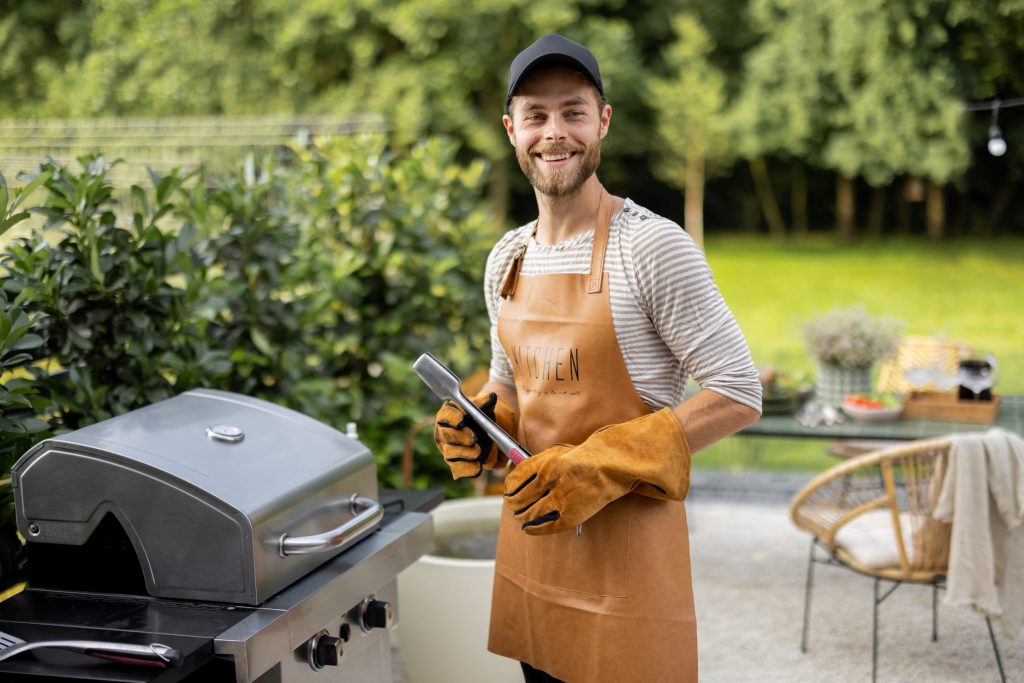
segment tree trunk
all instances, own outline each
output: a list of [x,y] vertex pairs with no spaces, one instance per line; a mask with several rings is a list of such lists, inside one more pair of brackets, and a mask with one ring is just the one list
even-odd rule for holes
[[801,160],[795,159],[792,166],[793,172],[791,188],[791,193],[793,228],[798,238],[803,239],[808,235],[807,188],[806,168]]
[[771,235],[776,239],[784,239],[786,232],[785,224],[773,193],[765,162],[762,157],[756,157],[747,161],[753,178],[756,194]]
[[985,237],[993,237],[997,235],[999,231],[999,224],[1002,218],[1015,196],[1015,184],[1012,179],[1007,178],[1000,187],[982,226],[982,232]]
[[753,234],[757,232],[761,213],[759,207],[756,197],[751,196],[749,192],[743,192],[742,197],[742,222],[744,233]]
[[699,247],[703,248],[704,225],[703,220],[703,210],[705,175],[705,160],[703,155],[696,153],[691,155],[686,165],[684,219],[684,227],[693,238]]
[[501,235],[507,227],[506,222],[508,218],[510,187],[508,168],[510,162],[508,158],[492,160],[491,165],[491,172],[487,189],[488,198],[491,206],[491,214]]
[[855,227],[855,190],[853,180],[841,173],[837,173],[836,196],[836,209],[837,231],[839,238],[845,242],[851,241],[854,235]]
[[898,234],[905,237],[911,234],[912,230],[912,224],[913,220],[911,208],[911,203],[907,196],[905,191],[897,192],[898,198]]
[[868,235],[873,238],[877,238],[881,237],[884,231],[884,225],[886,198],[886,187],[875,187],[872,192],[869,214],[868,231]]
[[929,182],[926,203],[927,231],[930,238],[934,240],[940,240],[944,238],[945,234],[945,200],[943,187],[933,182]]

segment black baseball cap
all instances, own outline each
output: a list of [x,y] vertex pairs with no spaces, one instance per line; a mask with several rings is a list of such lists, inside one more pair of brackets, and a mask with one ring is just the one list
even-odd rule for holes
[[505,106],[506,111],[518,86],[531,71],[540,66],[548,64],[562,64],[581,72],[591,80],[603,98],[604,91],[597,60],[586,47],[559,34],[546,34],[519,53],[513,60],[509,69],[508,88]]

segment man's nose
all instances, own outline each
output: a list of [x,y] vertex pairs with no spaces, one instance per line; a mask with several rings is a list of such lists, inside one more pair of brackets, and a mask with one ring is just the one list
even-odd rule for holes
[[546,140],[564,140],[567,135],[565,124],[560,117],[552,116],[547,121],[544,131],[544,136]]

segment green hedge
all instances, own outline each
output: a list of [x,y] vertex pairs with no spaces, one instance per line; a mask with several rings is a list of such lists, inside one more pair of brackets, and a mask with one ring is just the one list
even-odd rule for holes
[[[382,485],[399,484],[398,462],[407,432],[437,406],[410,368],[419,353],[432,350],[463,374],[482,367],[487,357],[487,319],[481,285],[487,251],[496,235],[482,198],[483,163],[461,164],[452,141],[432,138],[402,153],[391,150],[383,135],[332,138],[247,161],[235,176],[207,179],[201,172],[152,175],[151,188],[132,187],[128,200],[117,202],[108,177],[111,166],[100,155],[81,159],[77,171],[48,160],[33,174],[22,175],[26,190],[10,192],[0,176],[0,228],[6,229],[34,213],[44,220],[28,236],[9,242],[0,257],[4,278],[0,301],[0,466],[5,473],[28,446],[49,434],[79,427],[197,387],[213,387],[263,398],[295,409],[340,429],[353,420],[376,457]],[[434,451],[429,434],[419,435],[416,484],[446,486],[453,495],[461,492]]]

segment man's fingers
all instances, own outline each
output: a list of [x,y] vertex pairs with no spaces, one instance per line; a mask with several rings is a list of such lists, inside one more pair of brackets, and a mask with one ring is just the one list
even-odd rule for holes
[[495,412],[495,408],[497,401],[497,395],[493,392],[491,392],[485,401],[477,404],[480,409],[486,414],[493,419]]
[[462,429],[466,417],[466,413],[452,401],[448,399],[442,406],[436,415],[436,422],[440,424],[458,429]]
[[481,473],[483,469],[482,464],[477,462],[448,462],[452,473],[453,479],[472,478],[478,477]]
[[520,517],[524,520],[530,520],[538,516],[539,512],[533,510],[534,507],[550,494],[550,490],[545,490],[538,498],[526,503],[522,508],[517,508],[514,503],[510,502],[513,507],[514,512],[514,516]]
[[451,444],[463,446],[474,446],[477,442],[477,437],[471,429],[467,428],[460,429],[451,427],[438,422],[435,426],[435,441],[439,444]]
[[529,535],[540,535],[560,532],[565,525],[559,523],[561,516],[559,511],[553,510],[523,523],[521,528]]
[[456,462],[475,462],[483,464],[480,455],[479,448],[475,446],[463,446],[455,444],[446,444],[444,448],[443,455],[444,459],[449,463]]

